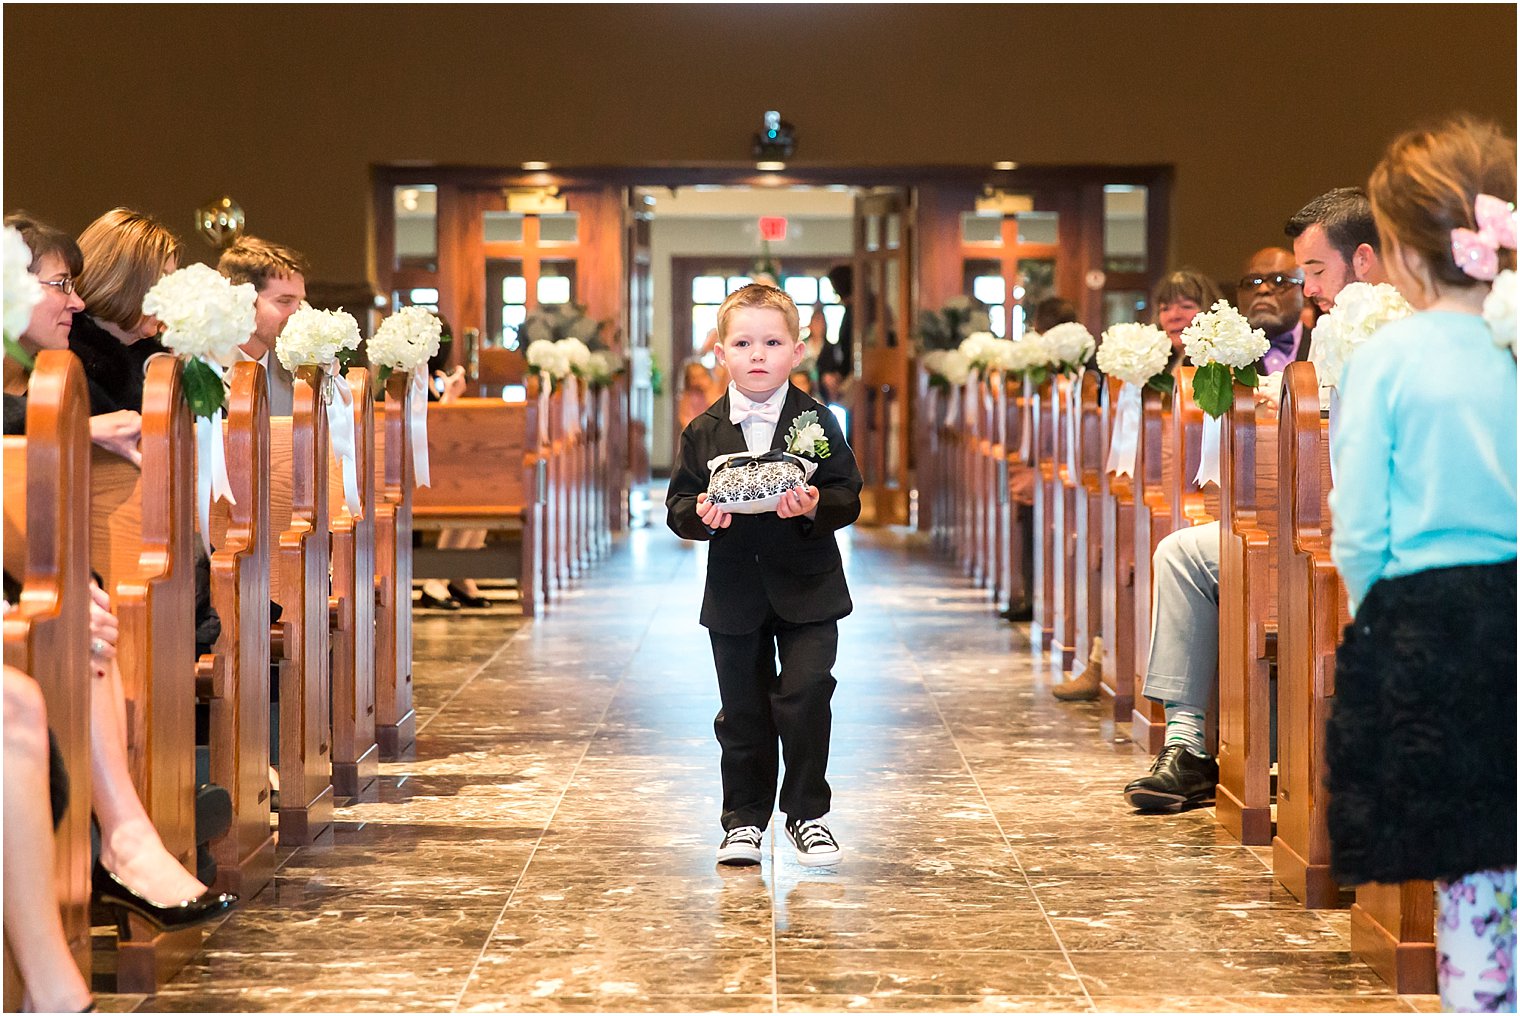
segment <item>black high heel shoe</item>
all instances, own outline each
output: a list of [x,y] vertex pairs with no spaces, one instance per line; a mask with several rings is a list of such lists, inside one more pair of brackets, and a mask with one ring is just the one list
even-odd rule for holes
[[484,596],[471,595],[461,586],[451,582],[446,585],[452,599],[464,607],[473,609],[486,608],[492,606],[492,601]]
[[170,905],[158,904],[140,895],[97,861],[92,872],[92,887],[96,899],[116,912],[119,933],[123,939],[130,937],[127,913],[135,914],[160,931],[178,931],[204,923],[228,911],[240,901],[236,894],[207,892],[201,896]]

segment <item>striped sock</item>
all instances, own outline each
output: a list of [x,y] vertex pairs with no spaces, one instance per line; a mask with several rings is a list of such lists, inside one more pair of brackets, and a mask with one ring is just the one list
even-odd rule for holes
[[1164,703],[1166,727],[1165,745],[1181,744],[1196,756],[1207,757],[1204,732],[1205,716],[1203,712],[1195,707],[1187,704],[1168,701]]

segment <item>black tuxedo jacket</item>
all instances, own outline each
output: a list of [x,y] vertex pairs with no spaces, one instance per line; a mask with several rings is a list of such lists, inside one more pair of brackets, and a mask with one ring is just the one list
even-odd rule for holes
[[729,421],[729,398],[727,393],[686,427],[667,494],[668,526],[680,537],[711,542],[700,623],[714,632],[741,635],[758,629],[771,611],[787,622],[807,623],[837,620],[853,609],[833,531],[852,524],[859,516],[862,480],[852,452],[833,414],[801,390],[789,385],[771,447],[784,450],[788,430],[798,415],[812,409],[824,429],[832,454],[821,460],[809,483],[821,491],[815,518],[781,518],[773,512],[756,515],[733,515],[730,527],[710,533],[696,512],[697,496],[707,490],[711,475],[706,462],[719,455],[746,452],[747,448],[741,428]]

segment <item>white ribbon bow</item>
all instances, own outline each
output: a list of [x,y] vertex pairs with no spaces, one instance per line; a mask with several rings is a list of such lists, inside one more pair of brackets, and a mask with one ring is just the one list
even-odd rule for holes
[[[236,504],[226,466],[224,441],[221,418],[218,413],[208,417],[196,416],[194,423],[197,451],[197,506],[202,542],[209,556],[212,551],[209,539],[210,531],[209,511],[213,499],[221,499],[230,504]],[[222,368],[212,360],[202,358],[221,379],[223,373]]]
[[413,371],[410,389],[410,418],[414,471],[414,487],[430,487],[430,474],[427,432],[427,407],[428,371],[424,364]]
[[1226,417],[1215,418],[1205,415],[1202,432],[1200,455],[1200,464],[1195,477],[1195,482],[1200,489],[1209,483],[1220,484],[1220,454],[1222,431]]
[[[1330,469],[1332,486],[1335,481],[1336,467],[1335,448],[1338,432],[1338,419],[1339,399],[1338,388],[1332,386],[1328,391],[1328,422],[1330,454]],[[1324,393],[1325,389],[1321,389],[1321,393]]]
[[1085,367],[1078,369],[1066,392],[1067,408],[1066,416],[1067,426],[1067,439],[1066,443],[1068,475],[1075,481],[1079,476],[1076,458],[1076,447],[1079,431],[1080,394]]
[[974,369],[969,374],[961,400],[962,418],[962,426],[968,430],[975,426],[977,405],[977,394],[980,382],[980,373]]
[[540,374],[541,380],[538,411],[538,441],[541,446],[547,446],[550,441],[549,417],[552,380],[548,374]]
[[950,386],[946,400],[946,413],[944,419],[944,427],[954,427],[959,413],[959,403],[961,392],[960,386]]
[[353,413],[353,394],[351,386],[341,372],[341,365],[335,360],[325,370],[327,374],[327,396],[325,400],[329,429],[329,438],[333,452],[339,460],[346,504],[350,515],[360,516],[362,508],[358,485],[355,424]]
[[[1028,463],[1031,459],[1032,439],[1032,415],[1024,409],[1020,409],[1019,416],[1021,434],[1019,456],[1022,462]],[[1023,378],[1022,387],[1022,395],[1025,408],[1031,403],[1033,387],[1031,382],[1027,375]]]
[[1117,400],[1114,424],[1110,440],[1110,448],[1106,468],[1116,476],[1133,476],[1136,459],[1143,401],[1143,389],[1138,385],[1126,382],[1121,386]]

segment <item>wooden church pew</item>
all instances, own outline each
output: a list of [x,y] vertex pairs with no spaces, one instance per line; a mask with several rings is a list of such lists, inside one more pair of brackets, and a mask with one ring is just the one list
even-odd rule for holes
[[1272,866],[1277,879],[1310,909],[1342,906],[1343,892],[1330,876],[1323,751],[1325,723],[1334,691],[1334,655],[1347,614],[1345,591],[1330,556],[1328,419],[1322,415],[1314,366],[1306,363],[1293,363],[1284,371],[1279,428],[1278,503],[1279,507],[1277,685],[1280,729],[1294,733],[1281,739],[1278,752],[1277,817]]
[[988,471],[990,490],[988,495],[989,513],[989,552],[991,556],[992,598],[1000,611],[1007,607],[1012,583],[1011,541],[1013,507],[1009,482],[1009,385],[1006,374],[999,372],[989,390],[988,423],[990,441]]
[[331,539],[333,619],[331,637],[332,780],[335,793],[347,797],[357,796],[378,777],[379,750],[376,733],[376,554],[375,413],[369,371],[355,367],[346,373],[352,392],[359,512],[353,515],[346,504],[341,464],[335,455],[330,455],[328,465]]
[[1077,470],[1073,490],[1073,572],[1071,584],[1074,588],[1074,658],[1079,668],[1091,652],[1092,638],[1100,632],[1103,588],[1102,583],[1103,559],[1111,549],[1101,541],[1104,488],[1101,481],[1107,441],[1102,429],[1104,418],[1099,404],[1104,383],[1095,371],[1084,372],[1078,383],[1074,462]]
[[383,423],[377,429],[375,527],[376,535],[375,681],[376,733],[382,760],[392,761],[402,758],[415,744],[416,718],[413,702],[412,644],[412,504],[414,469],[410,418],[411,374],[395,371],[384,383]]
[[1078,484],[1073,433],[1076,422],[1072,400],[1076,379],[1063,376],[1053,381],[1050,418],[1053,454],[1052,510],[1049,517],[1053,531],[1051,551],[1052,638],[1049,651],[1064,673],[1071,668],[1076,657],[1076,604],[1078,583],[1076,572],[1076,491]]
[[940,516],[938,512],[940,486],[938,478],[937,460],[940,432],[939,417],[936,412],[939,389],[930,379],[930,373],[919,358],[914,365],[914,399],[912,405],[915,422],[913,430],[913,458],[914,484],[917,494],[915,523],[918,532],[930,534],[931,543],[937,547]]
[[[69,779],[68,807],[54,834],[55,880],[65,938],[87,983],[91,976],[90,896],[91,892],[90,641],[89,551],[91,462],[88,394],[79,360],[69,351],[47,350],[37,354],[27,405],[27,436],[4,438],[4,569],[23,586],[20,598],[4,621],[5,662],[36,679],[44,696],[49,727],[55,736]],[[6,1011],[18,1009],[25,987],[11,960],[6,942]]]
[[[149,360],[144,383],[141,444],[142,468],[96,447],[91,464],[91,562],[111,596],[119,623],[118,660],[127,699],[127,749],[133,780],[145,808],[168,851],[191,872],[197,867],[194,834],[196,664],[194,653],[194,443],[191,414],[182,391],[182,365],[176,358],[161,356]],[[117,991],[152,993],[201,947],[203,928],[160,933],[135,916],[128,916],[117,948]]]
[[1034,389],[1030,410],[1032,451],[1034,472],[1033,500],[1034,554],[1033,582],[1034,591],[1031,639],[1035,648],[1043,651],[1051,648],[1055,635],[1056,610],[1055,561],[1061,545],[1057,536],[1059,520],[1056,516],[1058,502],[1057,443],[1054,431],[1057,421],[1055,406],[1059,394],[1056,380],[1050,379]]
[[281,607],[282,654],[278,662],[280,686],[279,770],[281,803],[279,814],[280,843],[285,847],[310,843],[331,829],[333,807],[330,690],[330,553],[328,478],[329,435],[325,409],[321,401],[320,368],[302,367],[296,372],[292,416],[271,420],[271,511],[272,597]]
[[[1220,778],[1216,796],[1216,818],[1233,835],[1247,845],[1266,845],[1272,841],[1271,791],[1272,709],[1271,671],[1275,649],[1277,602],[1277,414],[1275,409],[1258,405],[1254,389],[1236,384],[1233,409],[1222,420],[1220,467],[1220,525],[1219,642],[1220,662],[1217,719]],[[1283,728],[1283,738],[1299,737],[1299,731]]]
[[995,601],[998,591],[998,577],[996,571],[995,523],[996,507],[996,457],[998,449],[995,434],[992,393],[998,376],[990,371],[977,385],[973,416],[975,440],[974,514],[974,559],[972,577],[977,584],[991,593]]
[[1115,476],[1106,467],[1121,383],[1110,378],[1101,408],[1100,481],[1100,528],[1102,544],[1100,607],[1103,642],[1103,674],[1100,689],[1103,699],[1111,706],[1115,723],[1130,723],[1137,692],[1135,681],[1135,486],[1133,476]]
[[1033,387],[1025,377],[1004,380],[1005,398],[1003,419],[1006,471],[1007,521],[1007,554],[1008,592],[1003,605],[1008,611],[1033,603],[1034,590],[1028,578],[1033,562],[1029,560],[1033,521],[1034,481],[1032,417]]
[[977,451],[978,437],[975,431],[979,380],[974,370],[961,389],[956,405],[954,424],[956,433],[957,463],[958,533],[955,548],[961,573],[969,577],[974,576],[977,538]]
[[223,626],[213,652],[220,657],[221,685],[210,698],[211,782],[228,789],[234,814],[229,832],[211,844],[218,870],[216,888],[249,899],[270,881],[275,867],[275,841],[270,829],[269,768],[270,760],[270,610],[271,580],[270,517],[270,427],[264,366],[242,362],[231,369],[225,431],[226,462],[236,504],[215,501],[211,515],[211,598]]

